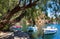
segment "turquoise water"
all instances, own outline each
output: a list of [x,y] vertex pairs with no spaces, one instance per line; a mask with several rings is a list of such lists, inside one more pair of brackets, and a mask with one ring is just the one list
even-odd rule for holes
[[41,39],[60,39],[60,24],[49,24],[46,26],[54,26],[58,29],[57,33],[48,35],[43,35],[45,36]]

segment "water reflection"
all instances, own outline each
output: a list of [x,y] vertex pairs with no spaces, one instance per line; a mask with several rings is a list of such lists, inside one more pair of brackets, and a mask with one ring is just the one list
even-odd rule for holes
[[52,35],[44,35],[43,39],[53,39],[54,37],[54,35],[50,34]]

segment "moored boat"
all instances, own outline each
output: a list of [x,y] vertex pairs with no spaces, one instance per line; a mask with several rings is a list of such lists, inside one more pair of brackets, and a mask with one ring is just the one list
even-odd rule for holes
[[53,34],[57,32],[57,28],[49,26],[47,28],[43,28],[44,35],[45,34]]

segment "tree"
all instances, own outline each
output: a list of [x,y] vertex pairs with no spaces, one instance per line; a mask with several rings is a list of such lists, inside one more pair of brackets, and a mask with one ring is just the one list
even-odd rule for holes
[[47,13],[45,13],[48,19],[49,19],[50,16],[52,18],[50,19],[55,18],[57,20],[59,20],[60,10],[60,5],[59,0],[50,0],[44,5],[46,6],[43,6],[42,10],[45,12]]
[[[2,15],[2,19],[0,21],[0,28],[2,29],[5,25],[18,22],[23,18],[25,14],[25,10],[32,7],[32,6],[36,6],[36,5],[41,3],[41,0],[28,0],[30,1],[26,0],[19,0],[18,4],[17,5],[14,5],[14,2],[15,4],[16,0],[15,1],[13,0],[9,0],[8,2],[13,1],[13,3],[12,5],[13,5],[15,6],[10,6],[10,5],[11,4],[7,3],[5,1],[7,1],[8,0],[3,1],[5,2],[4,3],[5,3],[6,3],[5,7],[6,6],[9,8],[4,7],[6,8],[7,11],[5,12],[6,14],[5,13],[3,17]],[[10,20],[14,14],[15,14],[19,11],[23,11],[22,12],[19,17],[18,17],[15,19],[11,21]],[[0,0],[2,3],[1,2],[1,6],[3,3],[2,1],[4,0],[1,0]],[[45,3],[45,0],[43,0],[43,3]],[[7,6],[7,5],[8,5],[9,6]],[[15,7],[15,8],[14,9],[14,7]],[[10,10],[10,8],[11,8],[11,9]],[[4,13],[4,12],[3,11],[3,13]],[[18,19],[19,19],[19,20],[18,21]]]

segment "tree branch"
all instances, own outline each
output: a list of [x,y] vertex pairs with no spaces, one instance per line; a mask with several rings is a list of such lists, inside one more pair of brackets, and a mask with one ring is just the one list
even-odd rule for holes
[[[17,12],[22,10],[24,10],[28,8],[31,8],[32,6],[35,6],[38,1],[38,0],[33,2],[33,3],[27,5],[26,6],[20,7],[19,4],[15,8],[8,12],[7,13],[3,18],[2,22],[0,23],[0,25],[4,26],[9,23],[10,18]],[[24,17],[25,13],[21,13],[21,15],[18,17],[19,18],[19,22]],[[6,20],[5,22],[3,20]],[[19,18],[20,16],[21,18]],[[16,20],[17,20],[17,19]],[[18,22],[18,21],[17,21]],[[1,24],[2,23],[2,24]],[[1,27],[0,28],[1,28]]]
[[20,16],[15,19],[13,19],[17,22],[18,22],[24,17],[26,13],[25,12],[27,11],[23,11]]
[[30,5],[32,2],[32,0],[30,0]]
[[[27,11],[22,12],[24,13],[20,13],[22,14],[11,22],[15,22],[13,23],[18,22],[27,14],[25,12]],[[25,11],[25,8],[29,8],[37,4],[34,4],[38,1],[36,1],[33,3],[28,5],[24,8],[23,8]]]
[[10,19],[15,13],[19,11],[24,10],[27,8],[31,8],[31,7],[36,5],[37,4],[35,3],[39,1],[35,1],[34,2],[25,6],[21,7],[19,7],[19,4],[13,9],[5,15],[7,15],[8,16],[4,16],[4,19],[10,20]]

